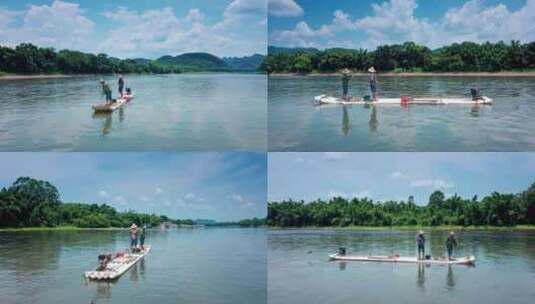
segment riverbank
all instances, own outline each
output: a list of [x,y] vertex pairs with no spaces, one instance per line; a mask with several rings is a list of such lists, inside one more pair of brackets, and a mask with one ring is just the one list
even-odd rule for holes
[[69,78],[74,77],[79,75],[54,74],[40,74],[32,75],[12,74],[0,74],[0,80],[15,80],[36,79],[44,79],[65,78]]
[[0,232],[24,232],[47,231],[79,231],[88,230],[86,231],[93,230],[103,231],[124,230],[128,230],[129,228],[128,227],[124,228],[117,227],[97,228],[84,228],[72,226],[59,226],[57,227],[33,227],[11,228],[0,228]]
[[535,230],[535,225],[518,225],[516,226],[507,227],[499,226],[388,226],[384,227],[366,226],[358,226],[336,227],[321,227],[317,226],[299,227],[287,227],[269,226],[269,230],[321,230],[344,231],[374,231],[397,230],[421,230],[446,231],[450,230],[461,231],[490,230],[503,231],[512,230],[516,231],[525,230]]
[[[378,77],[535,77],[535,71],[527,71],[525,72],[446,72],[442,73],[436,72],[400,72],[398,73],[394,72],[378,73]],[[328,73],[313,72],[309,73],[272,73],[268,76],[281,77],[302,77],[306,76],[309,77],[340,77],[340,73]],[[366,76],[369,74],[362,72],[356,72],[351,74],[354,76]]]

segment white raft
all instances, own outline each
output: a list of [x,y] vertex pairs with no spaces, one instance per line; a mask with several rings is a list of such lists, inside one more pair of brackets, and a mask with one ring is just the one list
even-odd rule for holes
[[454,98],[426,97],[408,98],[409,99],[397,98],[381,98],[376,101],[367,101],[357,98],[352,98],[348,100],[345,100],[341,98],[325,95],[319,95],[314,98],[317,104],[331,104],[354,105],[439,105],[456,104],[475,105],[486,104],[484,105],[492,104],[493,100],[490,98],[484,96],[479,100],[473,100],[469,98],[464,98],[460,97]]
[[128,95],[126,95],[126,94],[116,100],[116,102],[108,103],[103,103],[91,106],[95,113],[96,112],[111,112],[121,107],[127,103],[134,98],[134,94]]
[[337,253],[329,255],[330,260],[349,261],[374,262],[406,263],[433,264],[455,264],[474,265],[476,260],[475,256],[469,256],[465,257],[457,258],[450,260],[446,258],[420,259],[415,258],[417,257],[377,256],[361,256],[341,255]]
[[140,260],[147,254],[148,254],[151,249],[151,245],[144,245],[145,250],[139,253],[125,253],[124,256],[114,258],[113,260],[108,263],[106,269],[101,271],[93,270],[95,271],[88,271],[84,273],[85,278],[93,280],[113,280],[118,278],[122,275]]

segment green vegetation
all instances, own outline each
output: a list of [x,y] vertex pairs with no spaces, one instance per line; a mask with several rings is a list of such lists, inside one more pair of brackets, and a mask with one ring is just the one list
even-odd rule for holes
[[155,61],[159,63],[168,66],[173,66],[180,69],[184,71],[221,71],[230,70],[229,66],[221,59],[213,55],[206,53],[186,53],[175,57],[167,55],[160,58]]
[[232,70],[241,71],[258,71],[261,65],[265,58],[265,55],[255,54],[251,56],[239,57],[230,57],[222,58],[225,62]]
[[[19,177],[9,188],[0,190],[0,228],[59,227],[66,229],[81,228],[94,228],[127,227],[133,223],[140,225],[144,224],[154,227],[166,222],[181,225],[196,225],[195,221],[188,219],[183,220],[173,219],[163,215],[145,214],[132,211],[119,212],[109,205],[101,204],[61,203],[59,192],[56,187],[46,181],[36,180],[29,177]],[[253,219],[245,220],[231,224],[246,227],[263,225],[265,220]],[[231,223],[223,223],[228,226]]]
[[154,61],[144,61],[128,59],[122,60],[117,58],[109,57],[105,54],[100,54],[96,55],[77,51],[63,50],[57,52],[52,48],[41,48],[28,43],[23,43],[14,48],[4,47],[0,46],[0,70],[8,73],[25,74],[60,73],[67,74],[99,74],[122,73],[180,73],[180,69],[172,66],[166,66]]
[[263,63],[261,68],[268,73],[284,73],[335,72],[345,68],[356,70],[365,71],[371,66],[382,72],[484,72],[517,71],[531,70],[535,69],[535,42],[522,44],[518,41],[512,41],[509,45],[503,42],[493,43],[488,42],[481,44],[470,42],[457,43],[434,50],[408,41],[403,44],[387,45],[379,46],[375,51],[369,51],[362,49],[354,50],[337,48],[320,51],[316,49],[308,49],[299,48],[293,49],[270,47],[267,57]]
[[335,197],[328,201],[318,200],[306,204],[302,201],[292,201],[272,202],[268,203],[268,211],[267,224],[276,227],[315,227],[384,226],[474,226],[487,226],[508,227],[516,225],[535,225],[535,183],[527,190],[518,194],[502,194],[495,192],[479,201],[477,196],[471,199],[464,199],[456,195],[446,198],[442,191],[436,191],[430,195],[428,204],[424,206],[417,205],[411,195],[406,202],[389,201],[382,203],[373,201],[367,198],[362,199],[354,198],[350,200],[339,197]]

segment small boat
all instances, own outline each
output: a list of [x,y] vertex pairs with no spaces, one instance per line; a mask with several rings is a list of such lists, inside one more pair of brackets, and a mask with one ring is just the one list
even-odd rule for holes
[[475,99],[459,97],[453,98],[429,97],[411,97],[389,98],[381,98],[375,101],[371,101],[353,97],[346,100],[341,98],[325,95],[320,95],[313,98],[317,104],[330,104],[353,105],[403,105],[401,106],[410,105],[446,105],[450,104],[479,105],[488,105],[492,104],[493,100],[485,96]]
[[126,104],[134,98],[134,94],[127,95],[125,94],[114,102],[110,103],[103,103],[91,106],[95,113],[96,112],[112,112]]
[[145,245],[143,250],[137,253],[125,253],[121,255],[117,255],[110,261],[106,264],[105,269],[101,270],[97,269],[93,271],[89,271],[85,272],[84,277],[91,280],[114,280],[118,278],[122,275],[145,256],[149,253],[151,249],[151,245]]
[[474,265],[476,260],[475,256],[469,256],[458,258],[451,259],[445,258],[441,258],[419,259],[415,257],[386,256],[360,256],[342,255],[338,253],[329,255],[330,260],[347,261],[377,262],[405,263],[433,264],[453,264]]

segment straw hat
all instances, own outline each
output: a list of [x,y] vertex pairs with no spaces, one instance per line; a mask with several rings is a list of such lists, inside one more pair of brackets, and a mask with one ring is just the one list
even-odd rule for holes
[[377,72],[376,71],[374,67],[373,66],[369,68],[368,71],[368,72],[373,73]]
[[425,234],[424,233],[423,229],[422,231],[421,229],[418,234],[421,235]]
[[348,69],[346,68],[342,70],[341,73],[344,74],[348,74],[352,72]]
[[130,228],[133,229],[137,228],[137,225],[134,223],[133,223]]
[[450,236],[455,235],[455,232],[453,231],[452,230],[449,234]]

